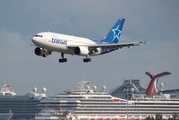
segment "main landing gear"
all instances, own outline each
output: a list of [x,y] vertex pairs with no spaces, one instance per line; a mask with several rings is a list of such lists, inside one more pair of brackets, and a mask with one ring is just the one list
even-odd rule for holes
[[67,62],[67,58],[64,58],[64,53],[61,53],[61,57],[63,58],[59,59],[59,61],[60,63]]
[[[67,58],[64,58],[64,53],[61,53],[61,57],[63,57],[59,59],[59,63],[67,62]],[[89,56],[85,56],[87,57],[83,59],[83,62],[91,62],[92,60],[93,59],[89,58]]]
[[90,56],[85,56],[87,57],[83,59],[83,62],[91,62],[93,60],[91,58],[87,58]]

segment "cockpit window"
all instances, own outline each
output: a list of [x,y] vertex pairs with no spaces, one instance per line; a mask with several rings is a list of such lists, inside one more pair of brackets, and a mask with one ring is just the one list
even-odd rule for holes
[[44,37],[41,35],[35,35],[35,37]]

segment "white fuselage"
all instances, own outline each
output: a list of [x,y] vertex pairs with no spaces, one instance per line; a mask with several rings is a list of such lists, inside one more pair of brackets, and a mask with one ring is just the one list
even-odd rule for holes
[[[61,52],[65,54],[72,54],[73,56],[74,52],[74,49],[68,46],[84,46],[88,47],[86,46],[91,45],[97,44],[95,42],[87,38],[80,37],[67,35],[63,34],[54,33],[50,32],[41,32],[43,33],[38,33],[37,35],[32,38],[32,41],[35,45],[48,50],[51,51]],[[101,49],[99,48],[96,49],[99,51],[92,54],[90,55],[97,55],[101,54]]]

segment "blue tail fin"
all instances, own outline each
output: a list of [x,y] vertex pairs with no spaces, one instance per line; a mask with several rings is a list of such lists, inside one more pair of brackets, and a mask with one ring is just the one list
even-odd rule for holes
[[103,40],[102,38],[102,42],[110,44],[117,43],[118,43],[118,41],[120,37],[120,35],[122,31],[123,25],[125,21],[125,20],[126,19],[122,18],[118,20],[115,24],[110,30],[106,36],[106,38],[105,36]]

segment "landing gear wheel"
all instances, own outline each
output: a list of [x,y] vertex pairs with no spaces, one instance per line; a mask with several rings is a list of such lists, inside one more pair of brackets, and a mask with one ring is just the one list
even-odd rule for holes
[[90,58],[88,58],[88,62],[91,62],[93,60]]
[[59,61],[60,63],[67,62],[67,59],[65,58],[61,58],[63,59],[59,59]]
[[46,57],[46,55],[44,54],[41,56]]
[[67,58],[64,58],[63,61],[66,62],[67,62]]
[[91,62],[93,60],[90,58],[85,58],[84,57],[83,62]]
[[83,62],[86,62],[86,59],[84,57]]
[[59,63],[63,62],[62,61],[62,59],[59,59]]

